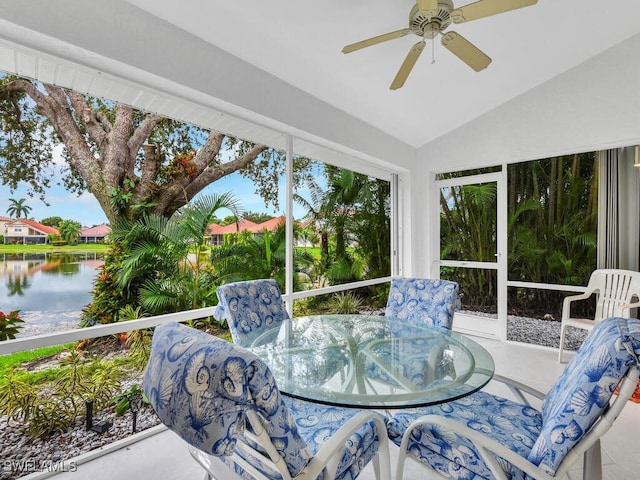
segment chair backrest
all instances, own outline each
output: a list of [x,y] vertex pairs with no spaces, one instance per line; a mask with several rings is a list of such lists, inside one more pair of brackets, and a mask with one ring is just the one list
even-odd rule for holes
[[457,300],[458,286],[457,282],[437,279],[407,278],[396,277],[392,279],[386,308],[385,315],[408,320],[410,322],[417,325],[424,324],[443,327],[450,329],[452,325],[455,305]]
[[280,290],[276,281],[272,279],[258,279],[260,280],[242,281],[219,286],[216,291],[219,302],[214,315],[219,320],[226,319],[234,342],[242,346],[248,347],[252,345],[256,338],[263,332],[265,327],[273,327],[289,317],[283,303]]
[[629,316],[629,309],[620,309],[621,306],[632,302],[633,297],[640,297],[640,272],[616,269],[596,269],[591,276],[587,288],[587,292],[598,292],[598,298],[596,306],[595,320],[599,321],[605,318],[614,317],[623,317],[625,318]]
[[300,473],[314,455],[299,434],[293,416],[281,397],[273,376],[264,362],[252,353],[234,344],[176,322],[157,326],[153,337],[151,353],[144,376],[143,388],[152,406],[163,423],[192,446],[208,454],[221,457],[233,454],[238,440],[245,432],[257,429],[251,419],[259,418],[257,435],[266,433],[271,440],[271,450],[275,451],[274,444],[278,446],[277,453],[284,459],[287,469],[293,477]]
[[528,457],[531,462],[541,467],[551,475],[555,473],[565,457],[585,436],[603,414],[607,413],[612,396],[621,379],[632,369],[640,368],[640,321],[635,319],[607,318],[595,326],[547,395],[542,406],[542,430]]

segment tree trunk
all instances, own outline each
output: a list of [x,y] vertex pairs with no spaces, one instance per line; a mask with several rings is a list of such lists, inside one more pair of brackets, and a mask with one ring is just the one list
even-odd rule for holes
[[[92,101],[80,93],[45,84],[43,89],[37,88],[36,84],[24,79],[16,79],[3,87],[8,92],[23,92],[35,102],[37,112],[47,118],[64,145],[71,171],[80,177],[88,190],[96,197],[109,221],[114,223],[122,219],[133,220],[143,211],[152,211],[168,218],[211,183],[248,165],[266,150],[266,146],[254,145],[232,160],[221,163],[219,157],[226,136],[220,132],[211,132],[201,149],[185,160],[185,155],[174,156],[169,148],[162,152],[164,145],[147,143],[152,132],[164,119],[156,114],[145,114],[140,121],[140,113],[128,106],[117,105],[111,110],[105,107],[105,103]],[[99,109],[93,105],[103,105]]]

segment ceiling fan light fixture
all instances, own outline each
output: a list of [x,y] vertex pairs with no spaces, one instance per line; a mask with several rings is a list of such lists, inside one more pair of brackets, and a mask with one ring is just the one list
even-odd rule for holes
[[[453,0],[417,0],[409,14],[409,27],[363,40],[346,46],[342,49],[342,53],[349,53],[398,38],[403,37],[411,33],[423,39],[413,46],[406,57],[389,89],[394,90],[402,87],[425,46],[425,39],[434,40],[438,35],[442,35],[441,41],[442,45],[476,72],[483,70],[491,63],[491,58],[461,35],[455,32],[444,32],[453,23],[457,23],[469,21],[536,4],[538,0],[479,0],[462,7],[454,9]],[[432,64],[436,61],[432,43]]]
[[432,14],[427,14],[430,13],[420,9],[418,4],[414,5],[409,14],[409,27],[412,33],[418,36],[431,39],[435,38],[438,34],[450,26],[452,22],[450,13],[453,9],[453,2],[450,0],[440,0],[436,11]]

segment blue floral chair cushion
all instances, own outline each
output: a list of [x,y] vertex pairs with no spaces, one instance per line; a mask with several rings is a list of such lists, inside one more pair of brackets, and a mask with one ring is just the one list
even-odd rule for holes
[[280,288],[274,279],[261,279],[259,280],[243,281],[228,284],[218,287],[216,292],[219,300],[219,304],[214,313],[215,318],[219,320],[226,320],[235,343],[246,347],[251,346],[258,336],[262,334],[265,327],[272,327],[280,323],[289,316],[283,305]]
[[[393,416],[387,423],[389,438],[399,445],[410,423],[422,416],[434,414],[453,419],[497,441],[552,475],[568,453],[590,428],[608,405],[615,388],[631,366],[640,364],[640,321],[633,319],[614,318],[601,322],[592,331],[546,397],[540,412],[530,407],[481,391],[453,402],[437,406],[406,410]],[[456,479],[493,478],[492,474],[472,443],[464,437],[436,425],[423,424],[409,434],[408,454],[428,466]],[[528,475],[501,458],[496,458],[509,479],[529,479]]]
[[[538,411],[530,407],[480,391],[456,401],[434,406],[405,410],[388,420],[388,432],[390,440],[399,445],[409,425],[420,416],[435,414],[462,422],[472,429],[491,436],[499,442],[524,457],[528,455],[539,435],[542,427],[542,416]],[[493,478],[491,471],[477,451],[471,441],[437,425],[423,425],[413,431],[407,452],[418,461],[440,472],[446,476],[457,479]],[[510,480],[522,480],[526,478],[525,473],[503,460],[502,466]]]
[[538,465],[552,476],[565,456],[590,428],[608,405],[611,398],[620,380],[631,366],[639,364],[640,348],[640,322],[634,319],[611,318],[596,325],[557,381],[548,393],[542,406],[543,428],[541,433],[528,457],[531,462]]
[[384,315],[404,319],[415,325],[425,324],[444,327],[450,329],[453,321],[454,310],[457,300],[458,284],[454,281],[412,278],[392,278],[385,314]]
[[[255,355],[243,348],[205,333],[177,323],[170,323],[155,328],[151,353],[144,376],[144,390],[151,404],[163,423],[193,447],[209,455],[220,457],[242,476],[247,475],[234,461],[234,455],[244,455],[236,446],[238,440],[264,452],[263,448],[244,434],[252,427],[246,416],[247,411],[254,411],[293,478],[302,472],[322,444],[347,420],[357,414],[357,410],[323,406],[281,396],[274,379],[265,363]],[[377,453],[378,443],[374,423],[370,421],[361,427],[345,446],[336,478],[355,478],[361,469]],[[278,473],[253,458],[251,462],[268,478],[281,478]]]

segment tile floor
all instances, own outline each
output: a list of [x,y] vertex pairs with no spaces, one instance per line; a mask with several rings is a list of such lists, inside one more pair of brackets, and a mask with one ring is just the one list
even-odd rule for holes
[[[136,480],[151,478],[158,480],[202,479],[204,472],[190,456],[185,445],[174,433],[167,430],[106,455],[78,465],[76,471],[54,475],[53,480],[105,479]],[[557,350],[549,348],[513,343],[502,343],[491,339],[474,338],[492,353],[496,366],[496,373],[507,376],[546,392],[565,366],[557,363]],[[640,404],[629,402],[612,428],[602,439],[603,457],[603,479],[608,480],[637,480],[640,476],[640,443],[635,439],[640,431]],[[429,479],[437,477],[413,461],[408,461],[405,471],[405,479]],[[582,479],[581,465],[577,465],[568,475],[568,480]],[[371,480],[375,479],[371,465],[360,476],[360,480]],[[392,478],[398,449],[392,444]],[[495,393],[508,395],[493,384],[487,387]]]

